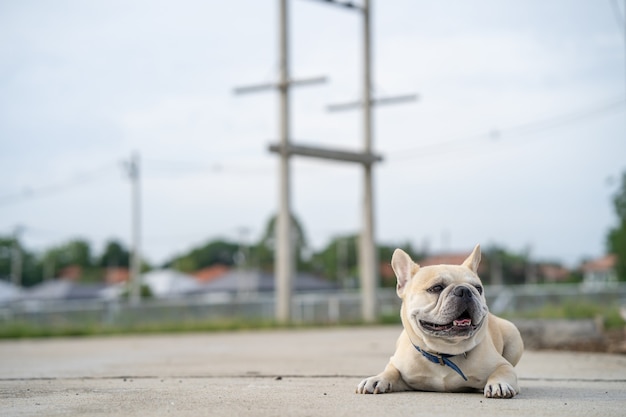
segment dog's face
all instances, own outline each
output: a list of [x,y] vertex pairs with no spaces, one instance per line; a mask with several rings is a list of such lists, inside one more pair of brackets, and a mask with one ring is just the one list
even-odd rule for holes
[[480,246],[476,247],[462,265],[440,265],[420,268],[406,253],[399,249],[394,252],[392,259],[392,267],[397,277],[397,294],[403,300],[401,315],[405,330],[419,339],[412,342],[423,343],[427,349],[436,352],[443,352],[451,354],[459,354],[470,350],[483,339],[487,326],[488,311],[481,281],[476,272],[480,261]]

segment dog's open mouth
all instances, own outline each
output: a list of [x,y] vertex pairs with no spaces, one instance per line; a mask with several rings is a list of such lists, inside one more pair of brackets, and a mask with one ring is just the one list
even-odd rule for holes
[[478,327],[478,323],[474,323],[468,311],[466,309],[461,315],[451,322],[446,324],[438,324],[425,321],[421,320],[419,321],[422,328],[428,331],[435,333],[439,333],[443,332],[448,333],[456,333],[454,334],[470,332],[474,330]]

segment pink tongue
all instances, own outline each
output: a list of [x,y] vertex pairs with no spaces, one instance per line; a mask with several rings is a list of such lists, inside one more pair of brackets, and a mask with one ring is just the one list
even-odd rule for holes
[[459,320],[454,320],[453,323],[454,326],[462,326],[460,327],[466,326],[470,326],[472,322],[471,323],[471,319],[461,319]]

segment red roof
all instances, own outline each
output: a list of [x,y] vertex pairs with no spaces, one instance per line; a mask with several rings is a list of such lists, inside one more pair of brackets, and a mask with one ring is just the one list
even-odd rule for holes
[[210,266],[197,271],[191,274],[193,276],[199,281],[204,282],[209,282],[214,280],[226,274],[231,268],[228,266],[220,264],[216,264],[211,266]]
[[570,274],[569,270],[560,265],[550,264],[538,264],[537,267],[539,275],[549,282],[556,282],[563,281],[567,280]]
[[581,267],[582,272],[590,272],[607,271],[615,268],[617,260],[617,256],[614,254],[610,254],[603,257],[592,260],[585,262]]
[[78,265],[70,265],[63,268],[59,271],[59,278],[63,280],[75,281],[79,280],[82,274],[82,267]]
[[108,267],[105,272],[105,282],[108,284],[115,284],[129,281],[130,273],[129,268],[119,267]]

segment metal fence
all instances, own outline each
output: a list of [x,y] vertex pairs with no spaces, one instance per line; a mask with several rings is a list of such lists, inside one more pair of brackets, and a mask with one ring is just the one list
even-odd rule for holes
[[[132,305],[124,300],[23,300],[0,306],[0,325],[11,323],[27,323],[40,326],[71,326],[92,324],[118,326],[203,322],[226,320],[274,320],[274,294],[221,297],[206,295],[164,299],[145,299],[138,305]],[[491,311],[495,313],[509,312],[514,313],[540,308],[547,305],[558,305],[566,302],[575,303],[592,303],[602,305],[626,305],[626,284],[617,284],[609,287],[595,288],[586,288],[579,285],[560,285],[536,285],[487,287],[485,291]],[[295,293],[292,300],[293,321],[297,323],[336,323],[357,322],[361,320],[361,300],[359,292]],[[400,303],[394,289],[379,289],[378,294],[380,316],[393,317],[398,315]]]

